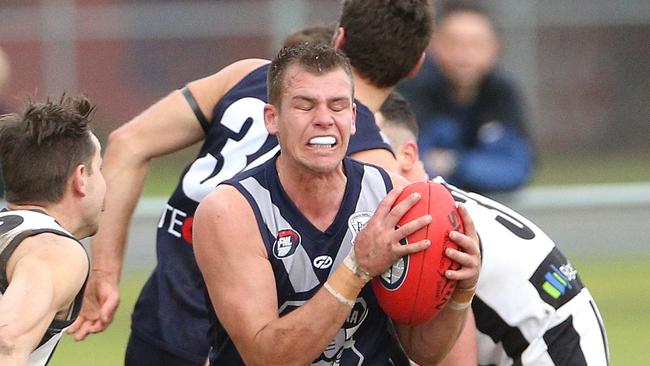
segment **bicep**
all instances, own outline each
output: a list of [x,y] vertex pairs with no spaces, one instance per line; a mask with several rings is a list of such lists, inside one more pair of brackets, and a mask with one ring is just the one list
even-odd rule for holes
[[220,321],[243,353],[253,342],[256,334],[270,322],[278,318],[276,289],[273,271],[267,258],[265,248],[251,208],[244,198],[230,186],[221,186],[200,204],[195,216],[193,238],[196,258],[205,281],[215,311]]
[[175,90],[134,118],[111,133],[106,155],[107,160],[116,153],[137,161],[146,160],[174,152],[189,146],[201,140],[205,137],[204,131],[187,101],[179,90]]

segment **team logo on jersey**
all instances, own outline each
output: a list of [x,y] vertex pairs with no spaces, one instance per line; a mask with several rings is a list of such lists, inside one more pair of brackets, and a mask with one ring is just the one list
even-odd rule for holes
[[333,260],[331,256],[327,255],[317,256],[313,261],[313,264],[315,268],[321,269],[325,269],[329,268],[333,264]]
[[[406,277],[408,272],[409,260],[409,255],[402,257],[385,272],[379,277],[382,284],[386,289],[391,290],[395,290],[399,288],[404,281]],[[400,244],[405,245],[409,244],[406,237],[400,241]]]
[[348,225],[351,232],[353,236],[351,241],[354,242],[355,238],[359,233],[366,225],[368,221],[369,221],[373,214],[372,212],[364,211],[362,212],[356,212],[351,215],[348,220]]
[[276,240],[273,246],[273,253],[276,258],[280,259],[285,258],[289,256],[294,254],[297,248],[301,242],[301,237],[299,233],[292,229],[286,229],[278,232]]
[[530,279],[530,281],[536,288],[541,298],[556,309],[565,304],[578,294],[583,287],[580,278],[570,262],[561,254],[557,248],[554,248],[541,264]]
[[[364,359],[357,357],[363,354],[356,347],[355,334],[367,317],[369,313],[367,302],[362,297],[358,297],[354,306],[349,315],[337,333],[318,358],[311,363],[312,366],[337,366],[341,364],[344,353],[346,353],[345,360],[351,364],[361,364]],[[349,349],[351,351],[344,352]]]

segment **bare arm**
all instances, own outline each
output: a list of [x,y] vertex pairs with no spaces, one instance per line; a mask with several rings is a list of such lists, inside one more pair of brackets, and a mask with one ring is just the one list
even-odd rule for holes
[[7,265],[7,271],[9,286],[0,299],[0,365],[26,365],[30,354],[38,345],[47,328],[58,312],[67,312],[84,282],[88,268],[88,259],[82,247],[72,239],[49,233],[44,233],[25,239],[12,255]]
[[436,365],[445,357],[456,342],[465,324],[465,318],[469,308],[469,303],[474,293],[480,270],[480,257],[479,240],[472,220],[464,206],[460,204],[459,209],[465,228],[465,235],[458,232],[451,232],[450,237],[462,250],[448,249],[446,255],[451,259],[461,265],[461,269],[454,271],[447,271],[446,275],[449,279],[457,281],[456,288],[450,300],[467,307],[461,309],[447,304],[433,319],[426,323],[410,327],[397,325],[396,328],[401,342],[411,359],[421,365]]
[[[305,304],[286,315],[279,317],[274,276],[251,208],[242,196],[232,187],[221,186],[200,204],[195,216],[194,227],[194,246],[198,264],[203,274],[212,302],[221,322],[231,337],[245,363],[252,365],[301,365],[308,364],[319,355],[334,337],[351,310],[351,306],[336,298],[327,289],[322,288]],[[417,200],[414,196],[391,211],[390,207],[400,191],[396,189],[387,197],[356,241],[355,248],[358,256],[365,258],[366,270],[375,275],[383,272],[400,256],[422,250],[428,246],[424,241],[407,246],[398,245],[398,240],[430,222],[430,217],[421,218],[396,230],[395,225],[398,220]],[[356,299],[360,291],[367,281],[354,274],[346,265],[340,265],[330,276],[327,283],[346,299]],[[251,294],[255,294],[255,301],[251,301]]]
[[465,324],[457,341],[449,353],[445,358],[438,366],[476,366],[478,362],[476,336],[476,326],[473,314],[471,310],[469,310],[465,322]]
[[[111,133],[106,151],[102,168],[107,184],[105,208],[100,219],[99,231],[92,241],[92,253],[93,268],[84,300],[84,307],[78,320],[70,329],[76,340],[83,340],[87,334],[101,331],[109,325],[119,302],[118,284],[122,267],[129,223],[136,205],[141,194],[151,159],[178,151],[204,139],[204,131],[181,92],[176,90],[118,129]],[[268,61],[255,59],[237,62],[208,77],[193,82],[188,85],[206,118],[211,119],[212,106],[237,82],[255,68]]]

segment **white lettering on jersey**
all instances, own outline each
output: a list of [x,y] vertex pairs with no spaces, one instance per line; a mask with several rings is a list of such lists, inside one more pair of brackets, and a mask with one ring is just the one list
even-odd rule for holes
[[166,204],[165,210],[164,210],[158,223],[158,228],[163,228],[163,227],[169,218],[167,229],[167,232],[172,235],[179,238],[182,237],[182,228],[184,224],[184,220],[183,219],[187,217],[187,213],[172,206],[168,204]]
[[220,153],[221,161],[221,167],[218,173],[213,176],[215,170],[219,164],[219,159],[209,153],[195,161],[188,170],[182,181],[182,188],[186,196],[198,203],[221,182],[232,177],[246,168],[247,157],[255,153],[262,147],[268,136],[263,117],[263,108],[265,104],[261,99],[247,97],[238,100],[229,106],[224,113],[220,122],[223,126],[236,133],[241,133],[245,123],[248,119],[252,119],[252,124],[249,129],[240,140],[228,139]]

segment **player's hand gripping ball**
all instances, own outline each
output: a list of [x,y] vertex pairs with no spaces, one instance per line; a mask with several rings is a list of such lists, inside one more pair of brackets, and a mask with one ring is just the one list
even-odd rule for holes
[[405,245],[425,239],[429,239],[431,244],[427,249],[401,258],[388,271],[372,279],[372,287],[382,309],[398,324],[413,325],[425,322],[433,318],[449,299],[455,287],[455,281],[448,280],[445,276],[445,270],[457,270],[460,266],[444,255],[447,247],[458,249],[458,245],[449,239],[449,233],[453,230],[463,232],[462,222],[453,198],[444,186],[433,182],[416,182],[407,186],[394,203],[399,203],[413,193],[420,192],[421,198],[401,219],[397,225],[406,224],[412,220],[428,213],[433,217],[430,224],[408,236],[400,244]]

